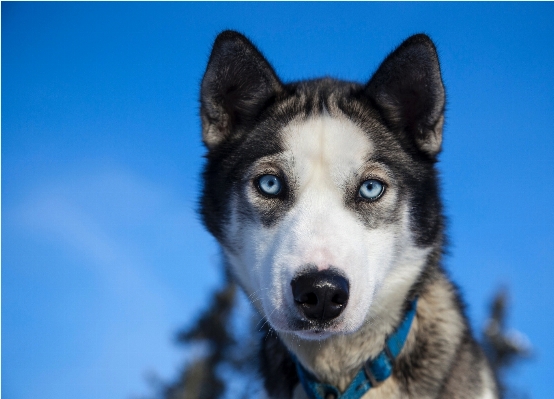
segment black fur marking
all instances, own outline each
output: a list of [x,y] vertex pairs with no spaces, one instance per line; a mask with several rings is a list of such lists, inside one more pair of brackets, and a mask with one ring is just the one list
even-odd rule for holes
[[295,364],[290,355],[287,349],[277,335],[270,329],[266,329],[264,337],[262,341],[262,348],[260,354],[260,370],[264,378],[265,387],[270,397],[277,399],[287,399],[292,397],[292,392],[299,381]]

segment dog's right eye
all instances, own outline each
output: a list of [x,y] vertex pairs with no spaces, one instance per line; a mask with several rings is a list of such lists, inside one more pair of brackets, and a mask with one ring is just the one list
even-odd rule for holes
[[260,192],[266,196],[275,197],[281,193],[283,185],[280,178],[274,175],[267,174],[263,175],[257,179],[257,185]]

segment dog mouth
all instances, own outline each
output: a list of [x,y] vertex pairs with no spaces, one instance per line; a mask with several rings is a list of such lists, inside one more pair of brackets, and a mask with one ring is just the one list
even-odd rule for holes
[[276,331],[295,335],[301,338],[311,340],[319,340],[327,338],[333,335],[344,333],[343,328],[343,316],[332,320],[326,321],[311,320],[297,316],[297,314],[289,315],[282,318],[273,319],[275,318],[270,316],[267,320],[272,328]]
[[317,334],[327,332],[336,328],[336,322],[319,322],[311,320],[299,319],[295,318],[289,321],[290,330],[294,331],[312,332]]
[[317,321],[294,318],[289,320],[289,327],[287,332],[291,333],[301,338],[311,340],[318,340],[325,339],[333,335],[342,333],[340,326],[340,321],[336,320],[324,322],[317,322]]
[[303,330],[293,333],[297,336],[302,339],[312,341],[319,341],[324,340],[334,335],[332,332],[330,332],[322,330]]
[[296,308],[285,306],[286,310],[267,312],[264,308],[265,317],[262,318],[259,326],[263,326],[266,322],[271,329],[281,333],[292,334],[304,339],[315,340],[320,340],[334,335],[347,333],[344,328],[345,326],[345,315],[329,320],[317,320],[309,319],[300,314]]

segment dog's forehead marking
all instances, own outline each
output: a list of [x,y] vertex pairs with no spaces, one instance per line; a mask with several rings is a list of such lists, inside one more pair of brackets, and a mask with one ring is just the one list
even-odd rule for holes
[[291,160],[301,185],[316,181],[322,182],[331,179],[335,186],[340,186],[344,180],[357,172],[365,163],[371,155],[374,147],[369,135],[347,118],[332,117],[328,113],[305,120],[294,120],[283,129],[283,144],[285,152],[283,155]]

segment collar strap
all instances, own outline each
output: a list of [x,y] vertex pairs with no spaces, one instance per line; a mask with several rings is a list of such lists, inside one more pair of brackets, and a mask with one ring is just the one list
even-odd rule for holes
[[293,354],[294,360],[299,379],[305,391],[310,399],[359,399],[368,391],[372,388],[377,386],[387,379],[392,373],[395,361],[402,349],[409,333],[416,310],[417,302],[417,298],[410,303],[410,304],[403,321],[394,333],[387,338],[384,349],[373,359],[368,359],[342,394],[336,387],[318,381],[316,377],[305,369]]

